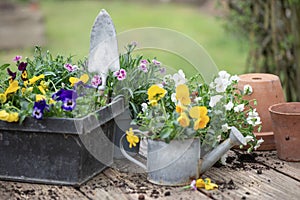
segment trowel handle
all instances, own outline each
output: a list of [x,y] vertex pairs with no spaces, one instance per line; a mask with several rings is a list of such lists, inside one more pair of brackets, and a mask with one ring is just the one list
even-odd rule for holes
[[126,134],[125,134],[121,137],[120,142],[120,148],[121,152],[124,156],[125,157],[132,162],[136,164],[146,170],[147,170],[147,166],[142,163],[131,156],[124,150],[123,143],[122,144],[123,139]]

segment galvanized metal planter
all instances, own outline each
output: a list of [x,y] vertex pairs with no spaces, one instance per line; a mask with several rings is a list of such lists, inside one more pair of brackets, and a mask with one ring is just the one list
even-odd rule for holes
[[88,180],[95,175],[103,170],[113,162],[113,150],[114,118],[124,111],[124,104],[123,99],[120,99],[85,117],[81,118],[67,119],[51,118],[40,120],[36,120],[32,118],[27,118],[22,125],[12,123],[0,122],[0,179],[5,180],[32,182],[51,184],[79,185]]

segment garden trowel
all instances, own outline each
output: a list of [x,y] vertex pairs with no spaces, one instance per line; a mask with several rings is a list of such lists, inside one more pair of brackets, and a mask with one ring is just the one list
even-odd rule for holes
[[88,64],[88,71],[97,73],[101,76],[102,82],[101,87],[100,85],[99,90],[105,90],[106,82],[109,71],[116,71],[120,69],[118,50],[118,46],[117,41],[115,28],[112,20],[108,13],[103,9],[102,9],[96,18],[94,24],[92,28],[90,42],[90,48]]

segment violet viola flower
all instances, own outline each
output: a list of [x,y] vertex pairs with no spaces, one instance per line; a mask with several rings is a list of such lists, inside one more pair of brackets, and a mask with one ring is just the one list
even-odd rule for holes
[[102,82],[101,77],[98,75],[96,75],[92,78],[91,83],[94,88],[97,88]]
[[27,70],[26,69],[27,63],[21,62],[18,66],[18,70],[21,71]]
[[17,62],[21,60],[22,58],[23,57],[18,55],[12,60],[15,62]]
[[72,111],[76,106],[76,100],[78,96],[76,91],[74,90],[69,90],[61,89],[56,93],[52,95],[52,97],[55,101],[56,100],[62,101],[62,109],[68,111]]
[[114,72],[114,76],[117,77],[118,80],[120,81],[126,79],[126,71],[124,69],[120,69],[120,70]]
[[67,63],[63,66],[70,72],[72,72],[78,69],[78,66],[77,65],[73,65],[69,63]]
[[16,72],[12,72],[8,67],[7,69],[8,75],[11,76],[10,80],[14,80],[16,77]]
[[45,109],[47,109],[48,111],[49,107],[48,105],[47,105],[45,100],[40,100],[42,101],[35,102],[34,105],[32,114],[35,119],[42,119],[44,112]]

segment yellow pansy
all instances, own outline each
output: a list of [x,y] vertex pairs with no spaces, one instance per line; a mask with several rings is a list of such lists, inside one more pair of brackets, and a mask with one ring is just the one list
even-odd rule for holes
[[6,95],[10,93],[13,93],[17,91],[20,87],[18,85],[18,81],[14,80],[14,81],[10,83],[9,87],[6,89],[5,94]]
[[161,87],[157,85],[153,85],[148,89],[147,93],[148,95],[148,99],[151,103],[152,100],[156,100],[157,101],[164,97],[167,92],[166,90]]
[[196,187],[199,188],[205,188],[205,190],[212,190],[219,187],[218,186],[217,184],[211,183],[211,179],[209,178],[205,178],[204,180],[202,179],[197,179],[196,182]]
[[43,100],[47,99],[46,98],[44,95],[36,94],[36,102]]
[[19,114],[16,112],[12,112],[11,114],[10,112],[6,121],[9,122],[18,122],[19,118]]
[[194,124],[194,130],[199,130],[197,129],[202,128],[206,127],[206,126],[210,119],[208,115],[207,117],[207,112],[208,112],[206,107],[204,106],[195,106],[190,109],[189,114],[192,118],[196,119],[195,123]]
[[9,116],[9,112],[8,114],[5,110],[1,110],[0,113],[0,120],[7,121],[7,120]]
[[189,126],[190,122],[190,120],[187,115],[186,113],[182,112],[178,119],[177,120],[182,127],[186,127]]
[[182,84],[181,84],[176,87],[176,99],[179,100],[182,105],[189,105],[191,103],[189,89],[186,85]]
[[129,147],[132,148],[132,146],[136,146],[136,142],[137,143],[139,142],[139,138],[135,135],[134,134],[133,130],[131,127],[128,132],[127,130],[126,133],[126,138],[129,143]]
[[0,103],[5,103],[7,99],[6,96],[6,94],[2,93],[0,95]]
[[176,111],[177,113],[181,113],[185,111],[186,109],[186,107],[180,105],[176,105]]
[[72,77],[69,78],[69,82],[71,83],[71,86],[73,86],[80,81],[84,82],[82,83],[87,83],[89,79],[89,76],[87,74],[83,74],[80,78]]
[[29,84],[31,85],[38,81],[39,80],[44,78],[45,77],[44,74],[42,74],[38,76],[34,76],[33,78],[29,79]]
[[43,86],[39,85],[38,88],[43,95],[47,94],[46,93],[46,92]]
[[22,79],[23,80],[27,80],[28,76],[27,72],[28,71],[24,70],[21,75]]

